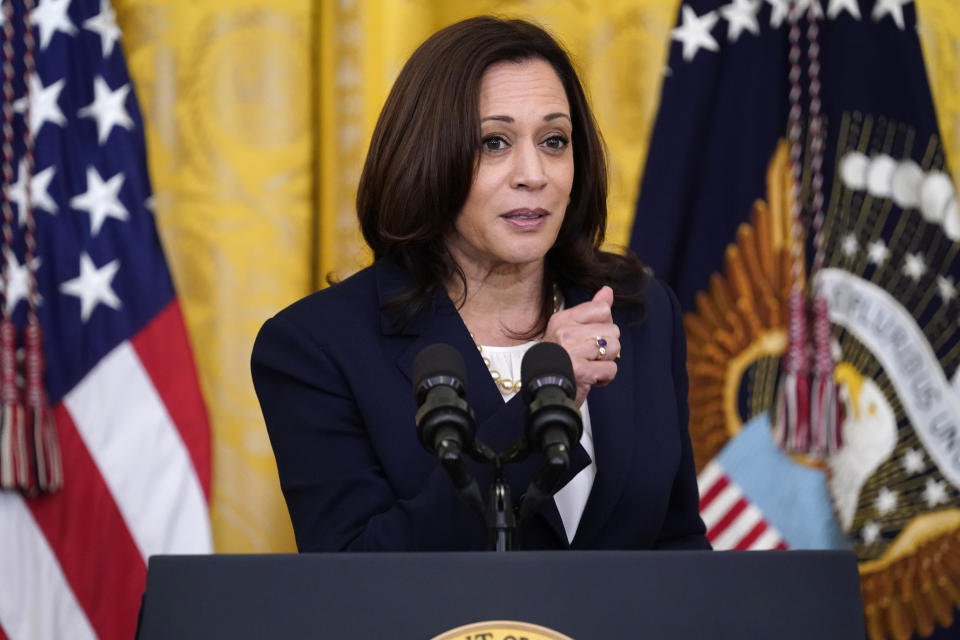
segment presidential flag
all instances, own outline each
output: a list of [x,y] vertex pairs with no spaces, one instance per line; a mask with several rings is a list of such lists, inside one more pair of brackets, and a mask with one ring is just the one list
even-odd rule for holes
[[[6,487],[0,494],[0,635],[14,639],[132,638],[149,556],[158,553],[209,553],[212,547],[208,510],[210,483],[210,433],[182,317],[154,222],[141,118],[123,56],[121,35],[109,0],[6,0],[3,4],[4,95],[3,198],[4,317],[12,320],[17,358],[0,355],[0,370],[17,384],[3,397],[5,416],[38,414],[39,395],[55,420],[54,439],[19,451],[14,420],[2,421],[0,471]],[[61,481],[22,489],[9,465],[60,474]],[[30,348],[31,318],[42,331],[42,351]],[[43,386],[34,384],[41,364]]]
[[[910,0],[684,0],[681,4],[636,212],[631,247],[676,289],[686,313],[692,437],[699,476],[702,516],[717,549],[850,548],[859,558],[867,626],[871,638],[954,637],[960,628],[954,621],[960,601],[960,282],[960,209],[941,140],[918,38],[916,8]],[[784,447],[777,391],[787,373],[783,360],[790,344],[791,291],[818,295],[825,305],[821,353],[816,358],[801,345],[794,353],[808,370],[827,361],[839,396],[841,424],[830,447]],[[795,333],[811,343],[816,337],[801,326]]]

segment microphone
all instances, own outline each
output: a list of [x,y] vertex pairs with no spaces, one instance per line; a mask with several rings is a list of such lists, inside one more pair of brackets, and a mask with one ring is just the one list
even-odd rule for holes
[[466,368],[461,354],[449,344],[437,343],[424,348],[415,358],[412,369],[415,396],[418,407],[416,415],[416,425],[418,438],[424,448],[436,457],[452,477],[457,488],[467,485],[471,479],[462,462],[461,458],[465,445],[468,449],[474,445],[476,428],[474,414],[464,398],[466,394]]
[[575,403],[575,385],[572,364],[566,350],[556,343],[545,342],[536,344],[526,352],[521,365],[522,392],[529,408],[526,432],[528,443],[543,452],[548,464],[557,464],[565,468],[569,466],[569,451],[571,444],[579,443],[582,433],[582,420]]
[[570,463],[570,446],[579,442],[583,431],[581,415],[575,404],[576,389],[571,361],[565,349],[556,343],[544,342],[532,346],[524,356],[521,366],[522,394],[528,405],[528,416],[526,426],[527,446],[544,454],[544,464],[531,484],[521,505],[518,519],[522,521],[534,514],[541,504],[551,496],[558,480]]

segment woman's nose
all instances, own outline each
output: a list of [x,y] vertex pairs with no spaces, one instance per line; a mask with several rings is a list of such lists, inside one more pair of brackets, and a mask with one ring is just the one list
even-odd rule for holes
[[542,154],[534,143],[516,145],[513,160],[513,169],[512,186],[516,188],[539,189],[546,185],[547,179]]

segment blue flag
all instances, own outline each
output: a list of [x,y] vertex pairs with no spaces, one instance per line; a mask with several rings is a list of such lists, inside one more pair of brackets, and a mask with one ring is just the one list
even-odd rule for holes
[[[916,11],[910,0],[799,0],[797,20],[791,21],[789,0],[687,0],[680,8],[632,232],[631,248],[676,290],[686,313],[692,434],[701,490],[701,510],[712,543],[718,549],[851,548],[860,560],[866,619],[871,638],[917,636],[952,637],[960,628],[952,625],[960,595],[960,513],[960,210],[940,137],[916,28]],[[795,284],[819,293],[827,303],[833,371],[843,408],[839,449],[821,458],[786,454],[776,443],[776,391],[787,341],[788,299]],[[812,215],[818,164],[810,122],[819,106],[823,128],[822,189],[824,219],[819,269]],[[790,89],[798,90],[799,154],[791,162],[789,129]],[[797,186],[803,238],[793,240],[793,185]]]

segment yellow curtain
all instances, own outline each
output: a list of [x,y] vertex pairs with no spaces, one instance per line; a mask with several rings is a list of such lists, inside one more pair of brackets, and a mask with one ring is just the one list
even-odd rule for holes
[[312,290],[315,136],[313,105],[318,85],[313,53],[316,40],[314,6],[310,0],[126,0],[116,3],[124,47],[144,117],[157,220],[187,322],[213,429],[213,471],[211,514],[216,550],[234,552],[293,551],[292,529],[279,490],[273,457],[249,375],[249,357],[257,329],[270,314]]
[[[276,470],[249,375],[249,353],[259,325],[281,307],[323,285],[328,274],[341,278],[369,262],[353,214],[355,189],[373,125],[399,67],[420,41],[438,28],[467,16],[487,13],[530,18],[548,27],[572,51],[609,147],[611,183],[608,246],[621,247],[627,244],[635,199],[679,0],[609,0],[603,4],[566,0],[495,1],[434,0],[115,0],[127,57],[144,116],[158,222],[185,313],[214,432],[214,475],[211,514],[217,551],[234,552],[292,551],[292,534],[276,478]],[[960,185],[960,23],[954,0],[918,1],[924,51],[954,176]]]
[[945,148],[956,191],[960,194],[960,4],[955,0],[917,0],[916,5],[918,14],[919,32],[932,95],[937,109],[938,123]]

